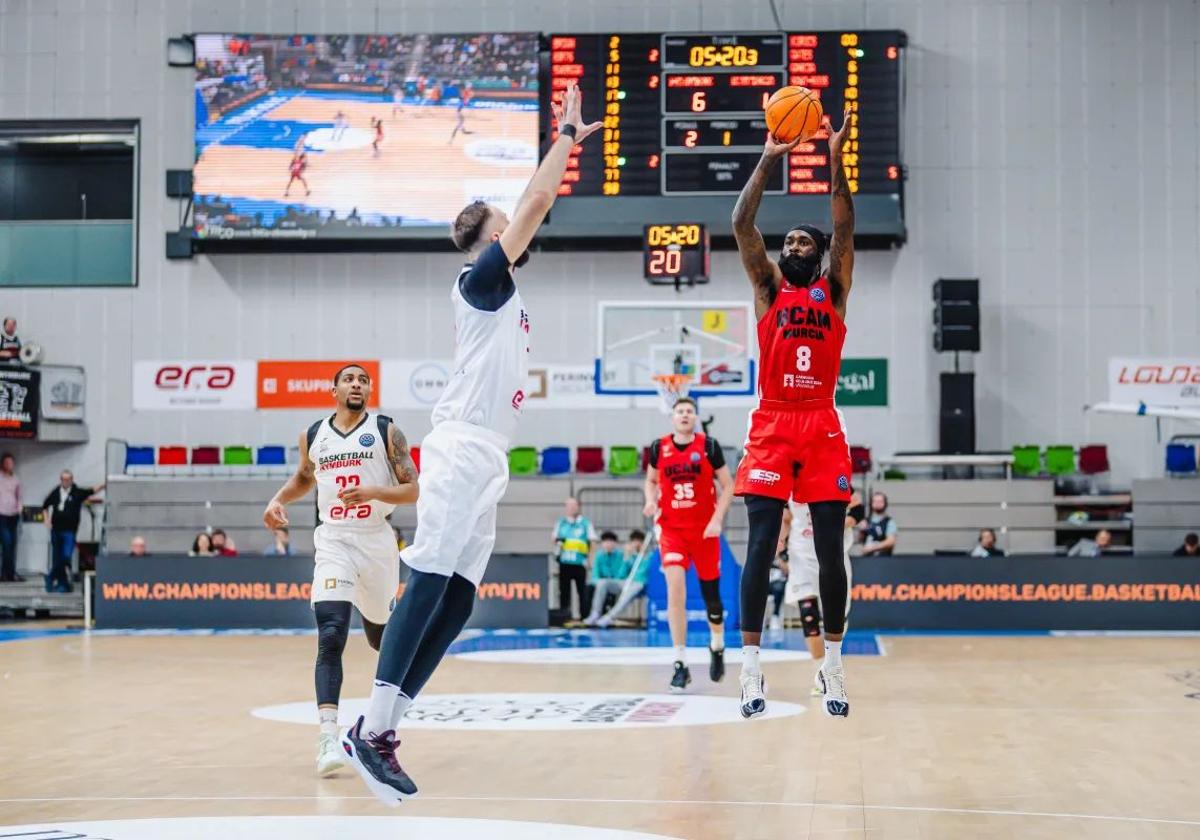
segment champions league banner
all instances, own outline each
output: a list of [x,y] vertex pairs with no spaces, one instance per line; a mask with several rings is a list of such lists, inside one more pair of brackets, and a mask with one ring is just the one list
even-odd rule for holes
[[1200,631],[1200,565],[1192,558],[1141,555],[1070,558],[1063,556],[1027,556],[976,558],[965,556],[901,556],[852,558],[853,574],[850,623],[852,629],[937,630]]

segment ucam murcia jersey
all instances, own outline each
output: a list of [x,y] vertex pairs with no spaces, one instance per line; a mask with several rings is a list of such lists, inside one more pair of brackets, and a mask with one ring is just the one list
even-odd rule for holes
[[452,289],[451,296],[455,318],[456,340],[454,367],[447,386],[432,413],[433,426],[445,421],[462,421],[491,430],[511,440],[524,400],[529,364],[529,317],[518,290],[496,311],[486,311],[474,307],[464,297],[460,288],[462,278],[472,269],[469,264],[463,268]]
[[334,428],[332,416],[322,421],[309,447],[309,457],[314,465],[316,479],[318,514],[321,526],[348,527],[365,529],[389,527],[386,518],[396,506],[374,500],[355,506],[345,506],[337,496],[343,488],[370,485],[394,485],[396,480],[377,416],[366,412],[357,426],[346,435]]

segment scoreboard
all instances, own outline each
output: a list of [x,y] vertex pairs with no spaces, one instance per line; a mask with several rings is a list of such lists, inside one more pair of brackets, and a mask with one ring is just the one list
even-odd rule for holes
[[[843,153],[843,164],[852,193],[898,197],[901,191],[900,123],[904,33],[896,31],[816,31],[785,33],[629,33],[548,35],[548,81],[542,87],[543,128],[551,132],[550,104],[573,80],[582,91],[585,120],[603,119],[601,134],[573,150],[556,207],[569,207],[573,198],[733,196],[741,190],[758,160],[767,131],[762,109],[776,89],[790,84],[811,88],[837,126],[844,109],[849,106],[851,129]],[[794,150],[767,186],[764,208],[772,196],[828,195],[831,181],[826,137],[823,131]]]

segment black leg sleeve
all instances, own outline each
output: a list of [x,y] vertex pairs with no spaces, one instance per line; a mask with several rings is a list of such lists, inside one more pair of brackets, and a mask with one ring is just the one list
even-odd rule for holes
[[342,601],[316,602],[314,609],[318,633],[318,650],[315,669],[316,696],[318,705],[338,705],[343,677],[342,657],[348,636],[351,614],[351,603]]
[[782,523],[785,501],[757,495],[746,495],[745,499],[749,520],[749,534],[746,559],[741,578],[740,594],[741,627],[744,632],[762,632],[769,587],[770,572]]
[[825,633],[840,634],[844,632],[848,585],[844,562],[844,534],[847,505],[839,500],[809,503],[812,517],[815,549],[819,566],[819,589]]
[[401,687],[402,693],[414,699],[424,686],[442,660],[446,652],[462,630],[470,617],[475,599],[476,588],[470,581],[457,574],[452,576],[442,600],[440,608],[434,617],[418,649]]
[[398,686],[402,685],[418,649],[447,588],[451,577],[412,570],[404,592],[390,616],[383,635],[376,674],[378,680]]

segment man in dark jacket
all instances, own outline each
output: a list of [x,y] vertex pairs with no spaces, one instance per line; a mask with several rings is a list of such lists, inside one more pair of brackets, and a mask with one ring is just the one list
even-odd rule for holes
[[46,524],[51,529],[52,562],[50,572],[45,577],[46,592],[71,592],[70,565],[75,548],[76,534],[80,521],[82,505],[105,487],[104,482],[93,488],[77,486],[74,482],[73,474],[65,469],[60,476],[60,484],[47,495],[43,504]]

